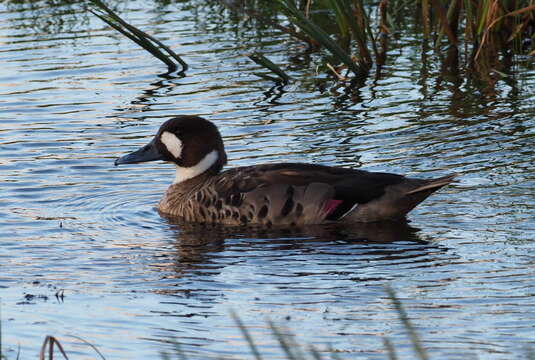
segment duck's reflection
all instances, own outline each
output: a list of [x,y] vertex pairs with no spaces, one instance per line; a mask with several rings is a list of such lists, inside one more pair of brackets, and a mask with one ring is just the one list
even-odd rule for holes
[[[164,296],[162,302],[171,307],[164,311],[160,309],[153,311],[195,331],[200,329],[195,339],[188,337],[179,339],[186,348],[195,348],[198,342],[210,341],[205,335],[205,318],[221,315],[219,304],[244,304],[248,307],[262,307],[287,301],[289,294],[295,294],[294,300],[298,302],[305,298],[317,304],[332,304],[337,293],[357,298],[361,295],[362,286],[353,286],[356,282],[366,285],[377,284],[394,279],[401,279],[418,267],[426,267],[440,262],[445,256],[445,248],[431,241],[425,241],[420,237],[417,229],[404,222],[342,225],[334,224],[291,228],[231,227],[219,225],[186,224],[169,218],[169,226],[174,236],[170,241],[173,245],[172,251],[166,253],[165,267],[158,266],[165,275],[155,292]],[[155,341],[175,333],[172,328],[158,328],[153,337]]]
[[[433,253],[440,247],[436,244],[420,238],[418,229],[411,226],[406,222],[385,222],[353,224],[338,224],[316,225],[299,228],[232,227],[220,225],[188,224],[175,219],[168,219],[169,225],[174,231],[176,237],[174,266],[176,271],[183,274],[189,270],[200,270],[204,267],[209,267],[212,274],[215,268],[224,267],[227,262],[232,264],[231,257],[235,260],[242,255],[247,258],[248,253],[260,251],[264,253],[287,249],[314,249],[315,245],[323,248],[346,246],[348,251],[355,248],[355,262],[359,259],[366,260],[367,255],[377,256],[379,249],[386,259],[390,256],[400,257],[400,253],[406,252],[419,257],[426,254]],[[224,258],[229,261],[218,261],[215,267],[214,258],[220,259]]]

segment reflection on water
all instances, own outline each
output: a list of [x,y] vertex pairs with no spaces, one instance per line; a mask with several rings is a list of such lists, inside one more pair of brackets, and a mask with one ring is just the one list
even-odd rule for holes
[[[415,245],[435,247],[428,242],[419,239],[416,234],[418,230],[405,223],[391,222],[380,223],[345,225],[340,224],[309,226],[305,229],[295,228],[272,229],[258,228],[238,228],[223,226],[198,225],[179,223],[174,226],[176,233],[176,251],[175,256],[172,260],[172,269],[180,269],[179,273],[187,272],[189,265],[210,263],[210,256],[218,257],[216,253],[230,253],[230,257],[235,258],[235,251],[244,251],[247,258],[262,257],[265,251],[282,251],[291,250],[297,254],[321,251],[322,246],[329,246],[336,245],[356,251],[347,255],[369,257],[382,254],[381,260],[391,261],[411,249],[419,248]],[[404,258],[411,259],[414,257],[405,253]]]
[[[0,79],[0,267],[3,352],[14,359],[20,343],[22,357],[34,357],[46,334],[58,336],[73,357],[92,357],[92,350],[67,334],[79,336],[98,346],[108,359],[153,358],[159,351],[172,349],[174,338],[192,358],[242,358],[249,355],[245,342],[228,313],[233,308],[250,330],[265,358],[283,358],[265,320],[270,319],[296,333],[296,342],[335,349],[340,358],[385,359],[381,336],[389,336],[403,359],[412,356],[407,339],[382,285],[393,284],[433,358],[464,359],[468,356],[490,359],[517,358],[534,339],[533,281],[534,241],[533,113],[535,72],[528,64],[490,90],[454,71],[440,69],[428,55],[415,50],[411,34],[402,32],[378,79],[366,79],[360,88],[335,87],[312,70],[313,56],[305,55],[297,44],[288,45],[279,33],[229,13],[211,2],[147,3],[133,2],[116,5],[128,20],[163,39],[192,65],[185,77],[160,76],[166,69],[138,48],[80,10],[80,3],[25,2],[0,2]],[[432,177],[459,171],[461,181],[438,192],[412,213],[409,224],[398,223],[271,230],[197,226],[172,222],[160,217],[154,207],[175,175],[171,165],[158,163],[115,169],[114,158],[147,142],[165,119],[176,114],[199,114],[215,122],[224,136],[231,166],[281,161],[302,161]],[[285,64],[288,57],[302,59],[288,71],[300,80],[280,88],[251,74],[259,69],[242,54],[258,48],[276,62]],[[63,299],[54,295],[63,289]]]
[[[361,291],[360,286],[371,287],[381,297],[381,284],[392,279],[392,275],[386,269],[405,268],[415,271],[437,265],[452,256],[445,247],[419,238],[416,230],[405,223],[382,223],[384,224],[315,226],[304,229],[282,229],[278,230],[231,228],[220,226],[209,226],[176,224],[174,248],[164,257],[159,257],[153,266],[163,273],[167,286],[158,288],[157,292],[168,296],[167,304],[175,304],[179,309],[157,312],[163,315],[186,319],[191,328],[185,333],[178,332],[173,328],[162,328],[158,337],[150,340],[165,341],[174,337],[188,352],[196,353],[195,347],[208,340],[216,350],[223,339],[208,337],[204,330],[203,317],[218,322],[219,310],[222,302],[244,317],[251,312],[265,321],[274,317],[290,324],[298,321],[296,330],[300,332],[307,328],[314,329],[314,321],[331,318],[333,309],[343,308]],[[270,332],[265,324],[256,322],[257,339],[262,345]],[[240,355],[241,349],[219,348],[226,353]],[[295,308],[310,312],[304,319]],[[273,351],[271,343],[265,350],[269,353]],[[340,321],[335,314],[333,321]],[[186,313],[182,307],[188,304]]]

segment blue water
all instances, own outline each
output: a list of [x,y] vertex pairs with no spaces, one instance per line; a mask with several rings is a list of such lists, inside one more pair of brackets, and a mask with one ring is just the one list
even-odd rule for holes
[[[175,341],[190,358],[251,358],[245,339],[229,313],[233,309],[247,326],[265,358],[285,358],[267,321],[293,334],[296,343],[326,351],[332,348],[341,359],[386,359],[382,337],[390,338],[402,359],[414,356],[408,337],[383,286],[390,285],[396,290],[432,359],[507,359],[523,357],[535,343],[535,304],[534,137],[535,71],[527,59],[520,59],[517,71],[491,89],[468,80],[464,73],[453,79],[444,77],[438,64],[425,65],[410,33],[396,40],[380,79],[369,78],[363,87],[348,95],[328,81],[323,92],[314,83],[327,77],[310,66],[293,66],[289,73],[297,79],[282,89],[252,74],[263,71],[243,54],[258,48],[276,62],[284,65],[299,46],[277,31],[255,26],[244,16],[232,16],[225,8],[193,1],[166,4],[162,2],[130,2],[117,7],[127,20],[166,42],[191,65],[185,77],[163,77],[165,66],[74,4],[0,2],[0,293],[3,354],[15,360],[19,345],[22,358],[35,358],[46,335],[56,336],[73,358],[96,358],[94,351],[71,334],[96,345],[107,359],[157,358],[161,351],[173,352]],[[170,224],[159,216],[154,207],[174,176],[174,168],[164,162],[114,168],[113,159],[146,143],[165,119],[176,114],[198,114],[215,122],[223,134],[231,166],[283,161],[300,161],[430,177],[459,172],[460,182],[441,190],[415,210],[406,226],[313,227],[294,231],[249,231]]]

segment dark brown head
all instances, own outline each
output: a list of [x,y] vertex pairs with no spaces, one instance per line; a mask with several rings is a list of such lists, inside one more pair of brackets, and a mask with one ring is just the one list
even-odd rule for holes
[[209,171],[215,174],[221,170],[227,160],[222,139],[218,130],[214,124],[207,120],[197,116],[178,116],[163,123],[152,141],[148,144],[136,151],[119,158],[115,161],[115,165],[136,163],[159,160],[174,162],[177,167],[177,178],[175,182],[183,181]]

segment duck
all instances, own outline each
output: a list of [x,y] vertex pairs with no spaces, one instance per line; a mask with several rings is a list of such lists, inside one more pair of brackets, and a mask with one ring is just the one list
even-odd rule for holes
[[259,164],[223,169],[228,161],[220,131],[213,123],[199,116],[185,115],[171,118],[162,124],[154,137],[148,144],[133,152],[115,159],[115,165],[132,164],[161,160],[176,165],[176,176],[158,204],[158,211],[162,216],[192,223],[224,224],[228,225],[295,226],[329,223],[365,223],[406,219],[406,215],[435,191],[453,182],[457,173],[431,179],[412,178],[397,174],[317,164],[292,162]]

